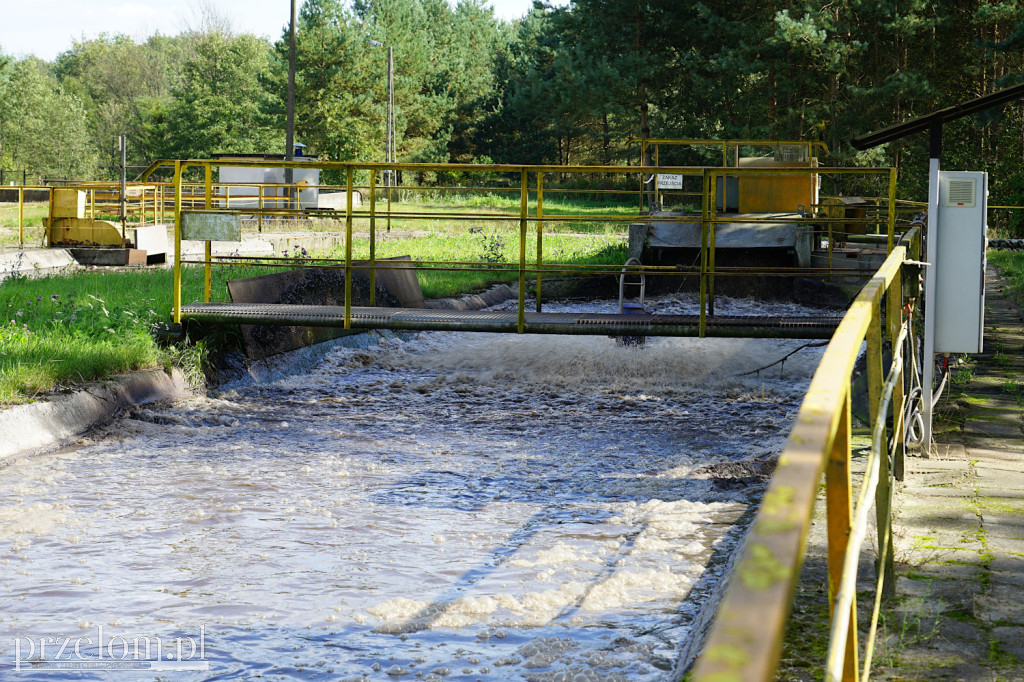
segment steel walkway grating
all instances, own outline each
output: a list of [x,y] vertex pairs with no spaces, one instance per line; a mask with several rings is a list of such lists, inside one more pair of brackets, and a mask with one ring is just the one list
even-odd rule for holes
[[[603,335],[699,336],[699,319],[698,315],[631,315],[588,313],[546,313],[526,312],[524,332],[532,333]],[[379,329],[494,332],[513,333],[518,332],[518,313],[514,311],[465,311],[369,307],[352,307],[351,312],[351,329]],[[267,304],[196,303],[182,306],[181,318],[195,322],[336,327],[344,327],[345,312],[342,306]],[[830,338],[842,316],[715,316],[707,318],[707,336],[786,338]]]

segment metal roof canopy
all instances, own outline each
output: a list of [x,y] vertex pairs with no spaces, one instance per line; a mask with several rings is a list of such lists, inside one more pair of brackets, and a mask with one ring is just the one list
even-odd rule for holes
[[864,150],[926,130],[930,130],[930,157],[937,159],[941,154],[941,128],[942,124],[997,106],[1004,104],[1024,96],[1024,83],[942,109],[926,115],[867,134],[851,138],[850,143],[855,149]]

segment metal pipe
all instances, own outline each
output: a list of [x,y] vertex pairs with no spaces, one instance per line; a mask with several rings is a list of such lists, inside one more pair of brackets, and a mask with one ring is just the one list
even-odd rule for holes
[[344,326],[345,330],[351,328],[352,288],[352,217],[353,199],[352,195],[353,169],[349,167],[346,174],[346,221],[345,256]]
[[544,190],[543,173],[537,173],[537,257],[536,263],[537,267],[537,279],[535,296],[536,302],[536,312],[542,312],[542,280],[543,258],[543,196]]
[[518,307],[518,333],[522,334],[525,330],[525,305],[526,247],[528,200],[528,173],[525,169],[521,171],[520,182],[520,213],[519,246]]
[[19,248],[24,249],[24,187],[19,185],[18,192],[18,206],[19,238]]
[[[921,360],[922,368],[922,407],[921,412],[924,425],[922,443],[925,457],[930,455],[933,417],[932,397],[934,373],[935,309],[936,283],[933,268],[927,266],[924,270],[925,295],[924,308],[924,348]],[[926,238],[926,257],[928,263],[935,264],[937,256],[937,242],[939,198],[939,175],[940,163],[938,158],[932,158],[930,162],[929,183],[929,201]]]
[[370,290],[369,299],[371,307],[376,305],[375,299],[376,277],[376,187],[377,173],[374,169],[370,175],[370,230],[369,253],[371,269],[370,272]]
[[181,257],[182,253],[181,234],[181,214],[182,196],[181,177],[183,169],[181,161],[175,161],[173,178],[175,199],[174,208],[174,255],[173,282],[173,322],[177,324],[181,323]]

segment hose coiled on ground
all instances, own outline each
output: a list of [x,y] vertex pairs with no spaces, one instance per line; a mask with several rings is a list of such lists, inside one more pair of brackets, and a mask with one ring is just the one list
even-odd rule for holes
[[1024,250],[1024,239],[989,239],[987,245],[988,249],[999,250]]

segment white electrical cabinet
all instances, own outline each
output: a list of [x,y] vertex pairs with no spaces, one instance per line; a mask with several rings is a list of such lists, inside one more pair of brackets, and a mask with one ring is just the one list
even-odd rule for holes
[[931,266],[930,276],[936,278],[935,301],[928,303],[935,317],[935,340],[934,349],[936,353],[981,353],[983,341],[988,184],[986,172],[952,171],[939,171],[939,199],[937,233],[928,237],[935,240],[935,261]]

